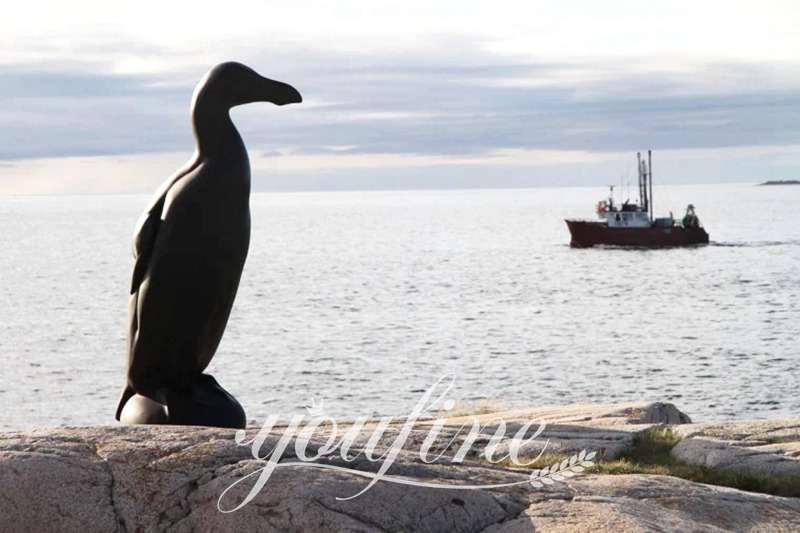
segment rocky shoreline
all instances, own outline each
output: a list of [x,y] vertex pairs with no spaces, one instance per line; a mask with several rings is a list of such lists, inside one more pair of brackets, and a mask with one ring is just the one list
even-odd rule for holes
[[[360,496],[345,500],[366,488],[383,462],[362,457],[347,461],[334,454],[292,467],[276,468],[250,501],[235,512],[222,513],[246,499],[266,464],[253,456],[251,443],[261,428],[248,428],[243,444],[237,444],[232,430],[171,426],[107,426],[59,428],[0,433],[0,532],[29,531],[120,531],[468,531],[472,532],[573,531],[800,531],[800,498],[778,496],[706,484],[666,475],[604,473],[599,466],[626,456],[647,433],[667,427],[678,442],[669,453],[680,465],[781,478],[800,487],[800,418],[696,424],[671,404],[653,404],[579,405],[519,410],[475,415],[482,429],[462,463],[451,461],[473,421],[471,417],[448,418],[434,430],[434,421],[418,422],[408,433],[387,474],[396,481],[379,480]],[[566,458],[540,490],[530,485],[531,470],[548,466],[535,463],[529,468],[488,461],[486,454],[492,443],[495,457],[508,456],[515,433],[533,420],[518,450],[520,457],[555,456]],[[569,459],[594,450],[598,467],[570,477]],[[403,430],[403,420],[388,424],[374,449],[385,453]],[[304,450],[312,456],[326,441],[332,426],[321,424]],[[365,446],[380,420],[370,420],[350,446],[355,452]],[[286,423],[275,425],[259,449],[268,450],[280,445]],[[281,463],[301,463],[291,442],[281,456]],[[481,485],[479,489],[437,488],[412,485]],[[438,460],[422,462],[419,451],[425,445],[430,457],[442,454]],[[336,421],[340,439],[353,422]],[[505,437],[491,440],[502,420]],[[543,432],[532,439],[540,419],[547,422]]]

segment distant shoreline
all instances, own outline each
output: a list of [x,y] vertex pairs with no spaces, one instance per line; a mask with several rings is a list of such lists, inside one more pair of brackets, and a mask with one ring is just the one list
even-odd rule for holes
[[800,185],[800,180],[778,180],[774,181],[768,181],[757,185],[761,186],[785,185]]

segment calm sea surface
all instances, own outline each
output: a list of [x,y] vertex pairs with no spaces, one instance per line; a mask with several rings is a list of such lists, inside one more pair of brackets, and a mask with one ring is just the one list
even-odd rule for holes
[[[425,389],[446,372],[457,375],[452,397],[463,399],[495,398],[515,407],[582,402],[671,401],[697,421],[744,417],[779,417],[800,414],[800,187],[758,187],[746,184],[704,186],[666,186],[656,190],[656,211],[682,214],[686,204],[693,202],[713,241],[708,247],[670,250],[570,249],[565,217],[592,217],[594,204],[606,194],[603,188],[447,191],[254,194],[252,198],[253,236],[240,290],[226,333],[209,370],[243,404],[252,423],[261,424],[269,413],[300,414],[313,397],[332,416],[407,414]],[[133,227],[149,197],[141,196],[0,198],[0,429],[111,423],[124,378],[126,317]]]

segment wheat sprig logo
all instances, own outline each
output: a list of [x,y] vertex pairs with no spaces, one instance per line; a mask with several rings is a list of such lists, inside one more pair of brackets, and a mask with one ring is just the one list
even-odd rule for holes
[[591,452],[587,454],[585,449],[578,454],[574,455],[570,458],[541,469],[533,470],[530,475],[529,481],[532,486],[536,488],[542,488],[546,485],[550,485],[557,481],[564,481],[567,477],[571,477],[578,473],[582,472],[587,468],[596,464],[590,460],[595,457],[597,452]]

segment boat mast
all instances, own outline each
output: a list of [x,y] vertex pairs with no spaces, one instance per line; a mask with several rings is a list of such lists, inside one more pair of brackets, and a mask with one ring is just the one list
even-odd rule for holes
[[648,203],[650,216],[650,222],[653,223],[653,212],[654,214],[652,203],[653,192],[652,185],[652,169],[651,150],[648,150],[648,171],[650,192],[649,196],[650,200]]
[[648,198],[647,183],[648,169],[645,162],[641,159],[641,153],[637,151],[637,163],[639,191],[639,197],[641,202],[642,210],[649,212],[649,207],[650,203]]
[[643,209],[647,209],[647,203],[646,192],[643,186],[643,171],[641,157],[641,153],[637,151],[637,170],[639,193],[639,198],[641,205]]

